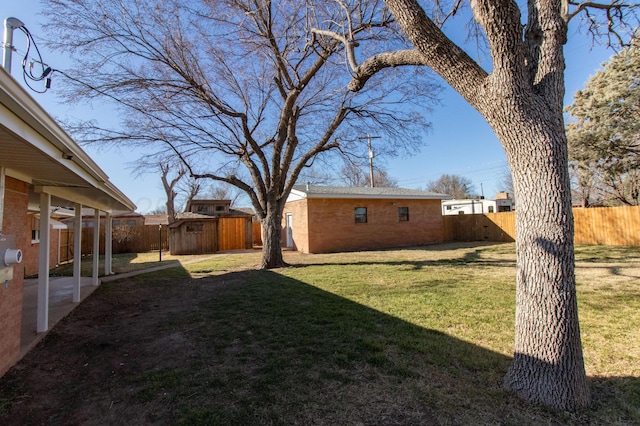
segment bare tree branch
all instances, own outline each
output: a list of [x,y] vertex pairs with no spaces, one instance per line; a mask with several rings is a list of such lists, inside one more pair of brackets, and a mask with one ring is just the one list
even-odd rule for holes
[[194,178],[225,182],[245,191],[268,232],[264,249],[265,267],[282,265],[279,241],[280,218],[288,194],[303,169],[313,163],[317,156],[330,157],[360,149],[356,136],[366,129],[376,129],[387,137],[379,152],[391,155],[414,149],[415,136],[428,126],[421,113],[430,102],[431,91],[416,90],[413,84],[369,80],[367,88],[356,93],[347,89],[351,76],[340,71],[357,63],[354,48],[381,42],[391,45],[399,43],[398,32],[383,32],[394,21],[381,1],[355,2],[341,1],[339,9],[329,2],[282,0],[230,0],[226,2],[167,0],[162,2],[106,0],[55,0],[48,10],[50,27],[57,29],[54,44],[71,52],[77,60],[73,69],[64,73],[68,78],[68,100],[101,99],[115,102],[122,113],[121,128],[84,127],[88,141],[151,146],[154,158],[178,159]]
[[361,90],[369,79],[380,71],[385,68],[403,66],[409,66],[428,65],[421,53],[414,49],[412,50],[402,50],[391,52],[386,52],[375,55],[369,58],[358,67],[354,69],[354,74],[353,78],[349,84],[348,88],[353,91],[357,91]]
[[620,0],[613,0],[609,2],[602,2],[566,0],[564,14],[565,21],[568,22],[582,15],[585,23],[586,30],[590,33],[593,41],[606,36],[608,46],[628,46],[629,44],[625,40],[629,39],[637,29],[640,22],[637,11],[640,10],[640,4],[636,3],[627,3]]

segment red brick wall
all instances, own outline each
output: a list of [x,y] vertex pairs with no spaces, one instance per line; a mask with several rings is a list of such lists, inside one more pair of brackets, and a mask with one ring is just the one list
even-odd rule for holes
[[[23,286],[23,266],[14,266],[13,279],[6,284],[0,282],[0,342],[0,375],[4,374],[18,359],[20,351]],[[25,251],[30,243],[31,234],[30,226],[27,222],[28,194],[28,184],[10,177],[6,177],[5,202],[3,221],[3,235],[14,235],[16,247]]]
[[[444,242],[443,220],[441,214],[440,200],[364,199],[312,199],[304,200],[307,206],[308,224],[308,246],[297,243],[298,250],[311,253],[334,252],[409,246]],[[355,207],[367,207],[367,223],[355,223]],[[294,210],[294,240],[299,234],[298,228],[304,228],[304,215],[299,213],[300,221],[296,219]],[[400,222],[398,216],[398,207],[409,207],[409,221]],[[301,234],[299,240],[305,241]]]
[[31,242],[31,232],[33,225],[33,214],[27,214],[27,223],[28,229],[27,229],[29,236],[27,242],[28,243],[23,250],[23,260],[22,265],[24,270],[25,276],[32,276],[37,274],[38,272],[39,244]]
[[[23,261],[21,265],[24,270],[25,276],[33,276],[38,274],[39,264],[39,249],[40,243],[31,243],[31,233],[34,214],[29,214],[27,218],[28,236],[27,243],[23,251]],[[50,268],[57,266],[58,262],[59,230],[51,228],[50,235],[50,239],[49,262]]]

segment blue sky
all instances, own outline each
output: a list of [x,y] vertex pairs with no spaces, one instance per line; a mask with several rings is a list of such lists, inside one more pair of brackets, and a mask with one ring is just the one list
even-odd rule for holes
[[[455,174],[468,178],[473,184],[478,194],[482,191],[487,198],[492,198],[499,191],[503,189],[501,183],[507,168],[504,152],[493,132],[481,116],[454,91],[447,87],[442,94],[442,102],[434,108],[429,118],[433,125],[432,131],[425,136],[425,144],[420,153],[409,158],[402,157],[385,161],[386,168],[391,176],[397,179],[399,186],[409,188],[424,188],[428,181],[435,180],[443,174]],[[126,194],[138,207],[138,211],[144,213],[163,205],[166,197],[158,174],[135,176],[131,163],[139,153],[114,149],[100,149],[85,147],[86,151],[106,173],[112,182]],[[565,47],[566,63],[566,85],[565,104],[571,103],[573,96],[614,52],[601,47],[591,48],[591,41],[583,34],[577,34],[574,27],[570,32],[569,42]],[[37,39],[44,35],[40,27],[43,17],[39,15],[41,5],[39,0],[24,0],[12,2],[3,0],[1,20],[11,16],[20,19]],[[44,94],[30,93],[54,117],[92,117],[104,115],[103,111],[81,111],[60,103],[55,95],[55,78],[52,89]],[[14,43],[20,52],[14,55],[12,76],[22,82],[19,66],[25,46],[23,33],[17,31],[14,35]],[[43,47],[41,42],[40,48],[44,61],[54,66],[54,56]]]

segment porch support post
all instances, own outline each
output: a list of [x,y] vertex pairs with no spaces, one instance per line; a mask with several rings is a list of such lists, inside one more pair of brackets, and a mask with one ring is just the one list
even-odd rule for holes
[[49,193],[40,192],[40,223],[38,280],[37,311],[37,333],[48,331],[49,302],[49,272],[50,230],[50,217],[51,197]]
[[100,209],[94,209],[94,225],[93,248],[93,255],[92,284],[95,286],[99,285],[99,259],[100,253],[99,253],[100,219]]
[[81,296],[81,271],[82,249],[82,204],[75,204],[74,209],[75,209],[74,230],[74,249],[73,272],[73,302],[76,303],[80,302]]
[[110,212],[106,212],[105,221],[105,255],[104,272],[105,276],[113,274],[112,269],[112,216]]
[[5,197],[6,175],[6,170],[3,165],[0,169],[0,234],[2,234],[3,225],[4,211]]
[[57,247],[57,252],[56,265],[54,266],[59,266],[61,263],[61,241],[62,235],[61,230],[59,227],[57,230],[57,238],[58,242]]

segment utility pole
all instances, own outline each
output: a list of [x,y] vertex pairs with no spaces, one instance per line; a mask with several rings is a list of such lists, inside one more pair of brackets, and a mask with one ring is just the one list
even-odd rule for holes
[[[371,139],[382,138],[379,136],[372,136],[368,134],[367,133],[366,139],[367,139],[369,158],[369,167],[370,183],[370,187],[374,187],[373,161],[374,153],[372,148]],[[365,137],[361,137],[358,139],[365,139]]]

